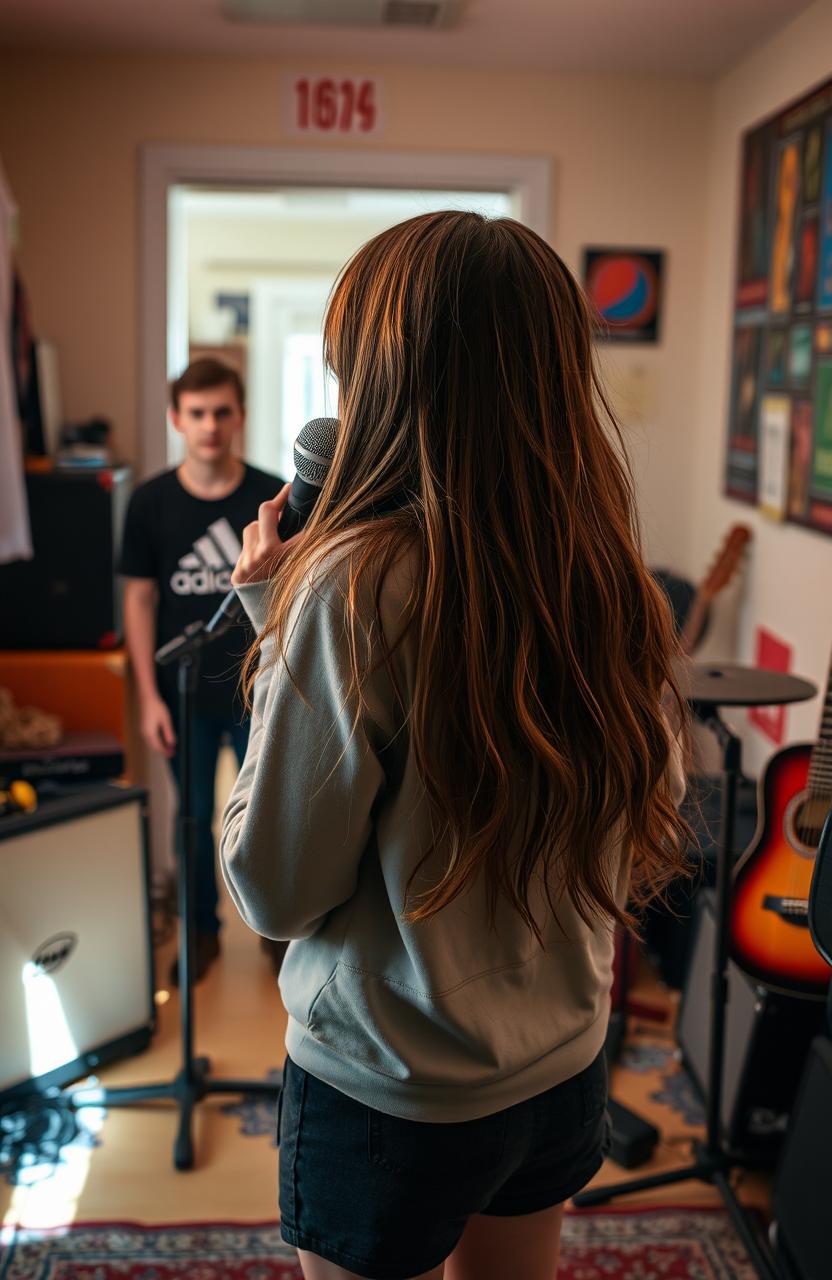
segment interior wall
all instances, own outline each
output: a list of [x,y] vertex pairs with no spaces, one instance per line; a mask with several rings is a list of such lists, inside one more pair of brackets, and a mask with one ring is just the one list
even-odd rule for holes
[[201,319],[215,311],[214,296],[217,291],[248,292],[256,279],[271,275],[307,277],[313,275],[333,277],[358,246],[377,233],[386,222],[378,219],[347,220],[336,216],[312,220],[290,218],[234,217],[188,215],[189,319],[191,331],[199,341],[203,340],[198,331]]
[[[832,540],[819,534],[766,522],[754,510],[721,497],[729,373],[740,133],[828,75],[832,32],[832,5],[820,0],[787,29],[713,84],[655,78],[360,66],[353,71],[380,77],[385,94],[384,131],[380,138],[343,144],[394,150],[519,152],[549,157],[554,175],[550,240],[577,273],[585,244],[655,246],[667,250],[666,304],[660,345],[606,348],[604,360],[634,458],[649,557],[699,576],[728,524],[742,518],[754,526],[755,539],[743,587],[738,653],[731,654],[731,636],[718,628],[711,651],[751,661],[755,626],[763,623],[794,645],[794,670],[823,682],[832,632]],[[20,259],[37,333],[57,342],[66,417],[110,416],[122,455],[137,455],[138,341],[138,155],[143,142],[299,146],[280,129],[279,60],[2,52],[0,56],[0,155],[21,210]],[[814,735],[817,703],[788,711],[789,737]],[[771,747],[748,729],[745,765],[755,771]]]
[[[749,126],[775,112],[832,74],[832,4],[820,0],[785,30],[721,78],[714,87],[709,136],[708,194],[705,248],[701,401],[691,496],[693,507],[690,554],[692,566],[706,562],[717,533],[740,519],[753,527],[753,542],[747,562],[740,615],[738,660],[753,662],[756,628],[763,625],[794,647],[792,670],[825,686],[832,635],[832,537],[766,519],[754,508],[722,496],[724,456],[729,395],[741,135]],[[740,712],[732,718],[744,737],[746,770],[755,774],[774,747]],[[814,739],[819,721],[820,700],[787,709],[787,740]]]
[[[706,169],[708,86],[701,82],[633,77],[363,66],[352,70],[379,76],[384,90],[384,133],[376,139],[343,144],[392,150],[522,153],[551,158],[555,194],[549,238],[575,271],[585,244],[665,248],[668,256],[663,336],[659,347],[619,347],[611,356],[613,387],[633,448],[649,555],[659,562],[686,566],[687,504],[680,488],[693,463],[699,361],[703,191]],[[136,457],[138,350],[138,154],[143,142],[299,146],[281,131],[279,81],[281,64],[273,59],[48,54],[0,54],[0,153],[21,210],[21,261],[38,333],[57,342],[67,417],[105,414],[113,419],[121,452]]]

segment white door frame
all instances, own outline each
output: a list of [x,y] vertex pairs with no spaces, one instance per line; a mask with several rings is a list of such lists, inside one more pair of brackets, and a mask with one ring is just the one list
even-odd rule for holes
[[[249,337],[247,384],[246,457],[256,466],[290,476],[293,472],[291,439],[275,432],[274,406],[281,405],[277,420],[284,433],[288,429],[283,400],[285,391],[284,376],[285,346],[290,315],[299,311],[323,316],[326,300],[332,284],[331,274],[322,273],[318,278],[277,275],[254,279],[250,292]],[[330,398],[327,403],[305,413],[298,421],[320,414],[337,413],[337,400]]]
[[276,185],[403,188],[407,189],[508,191],[517,198],[521,220],[547,239],[550,234],[550,161],[543,157],[472,153],[435,153],[344,150],[301,150],[259,147],[149,144],[140,149],[140,332],[137,472],[140,478],[167,466],[166,429],[168,358],[168,193],[171,186],[193,183],[263,186]]

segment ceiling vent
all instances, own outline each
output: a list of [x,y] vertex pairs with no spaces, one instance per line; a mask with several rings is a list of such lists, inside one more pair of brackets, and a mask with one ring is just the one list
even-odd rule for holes
[[285,25],[321,25],[430,30],[447,29],[458,21],[464,0],[222,0],[222,14],[232,21]]
[[390,26],[435,29],[448,25],[448,5],[440,0],[387,0],[383,7],[382,25]]

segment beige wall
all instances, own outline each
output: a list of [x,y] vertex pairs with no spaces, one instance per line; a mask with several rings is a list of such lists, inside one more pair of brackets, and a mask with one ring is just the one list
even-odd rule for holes
[[[793,669],[824,686],[832,641],[832,537],[768,521],[754,509],[721,497],[726,417],[728,402],[738,197],[740,135],[747,127],[776,110],[832,74],[832,4],[821,0],[773,41],[750,56],[715,85],[710,131],[704,286],[702,373],[693,487],[686,500],[693,508],[690,567],[706,563],[716,531],[741,518],[753,526],[754,542],[748,563],[740,622],[738,660],[753,662],[755,628],[762,624],[794,646]],[[816,736],[821,702],[817,700],[787,710],[787,735],[794,740]],[[734,721],[744,731],[746,768],[755,774],[771,750],[771,744],[746,722],[745,713],[736,713]]]
[[[669,255],[665,338],[659,348],[622,348],[615,353],[616,385],[629,417],[651,554],[666,563],[684,558],[688,534],[683,479],[693,465],[702,253],[702,195],[706,164],[707,86],[696,82],[589,76],[361,67],[382,77],[385,91],[385,132],[377,141],[351,144],[403,150],[519,152],[550,157],[555,187],[550,239],[576,270],[583,244],[606,243],[664,247]],[[58,343],[67,416],[106,414],[113,418],[122,451],[134,457],[138,377],[138,147],[144,142],[298,145],[280,134],[279,62],[199,57],[50,56],[35,54],[0,55],[0,153],[22,212],[21,260],[38,331]]]
[[214,296],[216,292],[250,292],[256,280],[271,276],[319,276],[329,281],[354,251],[389,223],[389,218],[345,220],[334,215],[330,218],[311,221],[283,218],[188,216],[188,267],[189,329],[192,340],[203,341],[198,329],[202,318],[215,313]]
[[[516,152],[549,157],[554,181],[550,239],[576,271],[584,244],[605,243],[663,247],[668,253],[664,335],[660,346],[606,349],[605,360],[635,460],[649,555],[656,562],[675,564],[694,576],[702,572],[728,523],[748,519],[756,531],[741,601],[738,658],[752,660],[754,626],[763,622],[795,645],[795,669],[822,682],[832,638],[832,539],[794,528],[772,526],[747,507],[721,498],[734,268],[739,141],[742,130],[831,73],[832,5],[821,0],[794,24],[714,84],[641,78],[361,67],[382,77],[385,91],[385,133],[375,141],[349,144],[395,150]],[[138,383],[138,152],[142,142],[298,145],[280,134],[279,63],[271,60],[50,55],[0,55],[0,154],[21,209],[21,261],[38,331],[59,345],[66,416],[110,415],[124,454],[135,457]],[[817,703],[789,710],[789,736],[814,736]],[[770,747],[751,730],[745,730],[747,767],[758,768]],[[717,656],[732,656],[730,628],[721,628],[711,646]]]

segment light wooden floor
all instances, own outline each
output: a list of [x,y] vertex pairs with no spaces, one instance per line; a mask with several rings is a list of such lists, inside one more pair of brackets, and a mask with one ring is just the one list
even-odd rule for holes
[[[32,1185],[13,1187],[0,1182],[0,1217],[6,1225],[45,1226],[77,1221],[130,1220],[152,1223],[273,1219],[277,1214],[277,1154],[268,1136],[243,1136],[239,1116],[221,1112],[233,1099],[214,1097],[199,1104],[195,1118],[196,1168],[178,1174],[171,1164],[177,1114],[171,1103],[114,1110],[104,1119],[97,1113],[86,1113],[90,1124],[100,1123],[100,1145],[87,1149],[72,1146],[64,1162],[48,1177],[31,1176]],[[267,958],[226,897],[223,904],[223,955],[196,990],[196,1048],[210,1057],[213,1075],[259,1080],[284,1061],[283,1037],[286,1017]],[[690,1139],[698,1133],[668,1106],[653,1100],[659,1072],[638,1073],[618,1067],[611,1082],[614,1096],[657,1124],[664,1135],[651,1162],[629,1176],[609,1161],[597,1179],[605,1183],[687,1163]],[[148,1052],[101,1071],[101,1081],[113,1085],[169,1080],[179,1068],[178,997],[167,989],[166,977],[175,946],[172,939],[156,953],[160,1027]],[[651,1202],[700,1205],[719,1202],[712,1188],[690,1182],[650,1195]],[[670,1008],[671,999],[647,970],[640,975],[632,995],[645,1001]],[[648,1023],[632,1028],[634,1038],[671,1045],[671,1023]],[[765,1205],[769,1194],[765,1178],[748,1177],[742,1187],[743,1200]],[[645,1202],[645,1196],[617,1201],[620,1206]]]

